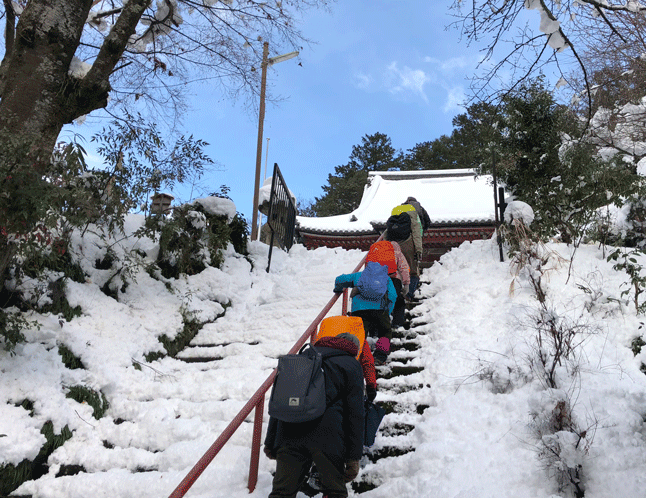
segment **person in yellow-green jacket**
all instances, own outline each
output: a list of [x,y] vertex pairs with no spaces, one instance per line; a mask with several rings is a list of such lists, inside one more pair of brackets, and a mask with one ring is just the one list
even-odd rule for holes
[[410,219],[410,235],[402,241],[400,237],[395,237],[394,232],[391,228],[387,228],[385,236],[386,240],[394,241],[398,243],[409,265],[410,271],[410,283],[407,298],[411,299],[419,283],[419,264],[422,258],[422,244],[423,228],[419,217],[413,205],[409,204],[402,204],[394,208],[391,213],[391,217],[403,214],[407,215]]

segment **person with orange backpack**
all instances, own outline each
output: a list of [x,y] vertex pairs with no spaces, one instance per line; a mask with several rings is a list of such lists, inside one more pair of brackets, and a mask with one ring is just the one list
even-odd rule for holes
[[366,334],[362,318],[357,316],[339,316],[333,316],[324,318],[321,322],[315,340],[330,336],[334,337],[344,333],[350,333],[359,339],[359,350],[358,359],[361,365],[364,377],[366,394],[366,398],[372,403],[375,399],[377,391],[377,385],[374,359],[368,343],[365,339]]
[[[366,398],[364,402],[365,417],[364,430],[364,447],[370,446],[374,443],[380,423],[385,413],[384,409],[374,403],[377,390],[376,372],[373,358],[368,341],[364,340],[366,337],[362,318],[355,316],[341,316],[326,317],[320,323],[318,332],[314,340],[315,344],[326,338],[351,336],[357,339],[359,344],[358,359],[361,365],[365,382]],[[308,476],[298,490],[309,496],[313,496],[323,491],[323,486],[318,468],[313,464]],[[329,498],[330,495],[324,495],[323,498]]]
[[324,407],[322,415],[312,420],[293,423],[270,417],[264,443],[263,451],[268,458],[277,462],[269,498],[294,498],[303,484],[313,464],[317,467],[323,491],[329,498],[348,498],[347,484],[356,478],[360,469],[360,460],[363,450],[365,416],[363,393],[363,376],[356,358],[359,351],[359,340],[353,334],[346,333],[333,337],[324,337],[313,343],[319,357],[324,376]]
[[395,287],[397,294],[397,298],[392,313],[391,328],[403,327],[405,316],[405,297],[409,290],[410,278],[410,270],[406,259],[398,243],[385,240],[381,240],[372,244],[366,257],[366,262],[373,261],[377,262],[388,267],[389,275]]

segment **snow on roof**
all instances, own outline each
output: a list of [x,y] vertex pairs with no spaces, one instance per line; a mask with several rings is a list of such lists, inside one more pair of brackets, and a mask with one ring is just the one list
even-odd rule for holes
[[348,214],[325,217],[297,217],[298,228],[302,231],[329,232],[374,232],[372,224],[385,224],[394,207],[405,202],[409,196],[415,197],[420,204],[426,209],[433,224],[456,224],[487,223],[495,221],[495,213],[492,180],[490,175],[476,176],[473,169],[454,169],[452,170],[408,171],[402,172],[369,172],[368,184],[365,188],[359,207]]

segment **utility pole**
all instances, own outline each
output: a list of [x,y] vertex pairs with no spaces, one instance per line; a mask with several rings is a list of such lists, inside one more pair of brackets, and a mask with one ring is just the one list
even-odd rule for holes
[[267,68],[274,64],[287,60],[299,55],[298,51],[274,57],[268,59],[268,42],[264,42],[263,47],[263,56],[262,65],[259,114],[259,120],[257,144],[255,178],[251,228],[252,226],[251,236],[251,240],[258,240],[258,209],[260,182],[262,146],[265,106],[265,97],[267,73]]
[[[268,137],[266,140],[265,159],[265,164],[263,180],[263,186],[267,176],[267,168],[268,154],[268,150],[269,142],[270,138]],[[262,218],[262,212],[258,217],[258,231],[259,237],[261,236]]]

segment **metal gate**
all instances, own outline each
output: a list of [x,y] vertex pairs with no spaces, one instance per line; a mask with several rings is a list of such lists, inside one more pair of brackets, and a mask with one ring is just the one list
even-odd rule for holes
[[274,167],[269,204],[267,216],[267,223],[271,231],[271,235],[267,271],[268,273],[271,261],[272,250],[275,242],[282,249],[288,251],[292,246],[294,241],[296,214],[296,208],[277,163],[274,163]]

